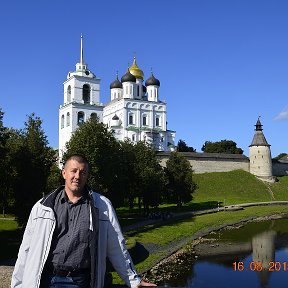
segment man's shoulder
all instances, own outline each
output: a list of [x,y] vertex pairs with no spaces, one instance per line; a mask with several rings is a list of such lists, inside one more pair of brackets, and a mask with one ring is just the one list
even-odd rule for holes
[[109,211],[113,210],[113,207],[111,202],[108,198],[101,194],[96,192],[92,192],[91,195],[93,199],[94,205],[97,208],[101,211]]
[[112,205],[110,200],[102,194],[101,194],[97,192],[93,191],[91,194],[92,198],[93,196],[94,201],[98,201],[103,202],[107,204]]

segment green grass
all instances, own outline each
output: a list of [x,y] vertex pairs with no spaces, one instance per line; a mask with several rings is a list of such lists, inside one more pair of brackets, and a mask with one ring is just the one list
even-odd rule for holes
[[288,201],[288,176],[277,177],[278,182],[271,184],[267,184],[271,189],[276,200]]
[[0,223],[0,260],[8,260],[16,257],[18,252],[19,247],[22,237],[22,231],[15,220],[2,220],[1,218]]
[[[279,200],[288,200],[288,176],[280,177],[278,182],[271,184],[264,183],[249,173],[242,170],[237,170],[229,172],[220,172],[197,174],[193,175],[193,179],[199,187],[193,194],[193,199],[192,203],[197,203],[211,201],[215,201],[219,202],[223,205],[228,205],[240,203],[255,202]],[[275,199],[274,200],[267,186],[269,186],[274,195]]]

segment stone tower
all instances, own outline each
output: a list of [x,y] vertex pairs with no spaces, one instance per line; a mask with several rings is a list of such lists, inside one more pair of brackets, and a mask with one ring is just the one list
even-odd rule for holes
[[250,169],[250,173],[256,176],[262,180],[270,182],[275,182],[272,173],[272,163],[270,147],[263,133],[262,125],[260,121],[260,117],[259,117],[255,126],[256,127],[254,136],[251,144],[249,147]]

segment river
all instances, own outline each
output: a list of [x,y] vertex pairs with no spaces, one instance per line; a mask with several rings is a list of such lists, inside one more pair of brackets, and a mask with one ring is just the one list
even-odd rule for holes
[[226,229],[212,233],[202,239],[201,244],[194,246],[194,252],[185,256],[180,259],[176,269],[178,273],[163,284],[167,286],[176,287],[218,288],[251,288],[276,288],[287,287],[288,283],[288,219],[279,219],[259,222],[252,222],[236,227],[227,227]]

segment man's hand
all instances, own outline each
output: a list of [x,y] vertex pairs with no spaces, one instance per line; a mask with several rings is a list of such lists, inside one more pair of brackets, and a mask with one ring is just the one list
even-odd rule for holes
[[138,286],[139,288],[142,287],[148,287],[151,286],[149,287],[154,286],[152,287],[158,286],[156,284],[147,282],[142,279],[139,285]]

